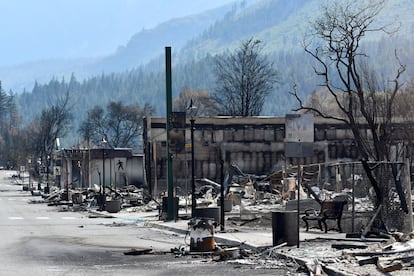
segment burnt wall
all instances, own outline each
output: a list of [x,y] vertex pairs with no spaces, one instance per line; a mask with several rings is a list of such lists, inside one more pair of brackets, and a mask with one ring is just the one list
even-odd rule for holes
[[[235,162],[244,173],[263,175],[279,170],[285,165],[297,161],[284,157],[285,118],[273,117],[237,118],[227,117],[214,117],[212,118],[197,118],[195,122],[194,139],[195,165],[195,178],[207,178],[219,183],[221,175],[221,160],[223,160],[225,174],[229,164]],[[315,120],[315,130],[314,157],[304,158],[299,161],[303,164],[328,162],[332,160],[350,160],[358,158],[357,152],[351,131],[344,124],[323,120]],[[155,182],[159,191],[164,190],[166,178],[166,146],[165,123],[164,118],[147,118],[146,145],[146,153],[150,154],[152,158],[146,158],[147,162],[146,167],[150,172],[152,186]],[[183,152],[173,152],[173,166],[174,182],[182,191],[191,184],[191,154],[190,125],[187,121],[185,132],[185,145]]]

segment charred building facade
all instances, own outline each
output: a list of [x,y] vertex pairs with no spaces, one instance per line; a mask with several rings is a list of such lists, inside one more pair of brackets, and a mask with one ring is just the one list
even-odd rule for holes
[[[206,178],[219,183],[222,176],[222,171],[226,172],[230,164],[236,164],[243,172],[256,175],[267,174],[280,170],[285,166],[293,163],[291,159],[285,157],[284,147],[285,139],[285,117],[201,117],[195,119],[194,136],[195,175],[197,179]],[[315,118],[314,127],[314,156],[299,161],[304,164],[329,162],[335,160],[351,161],[359,158],[351,130],[345,124],[320,118]],[[165,118],[147,117],[144,123],[144,146],[146,179],[151,192],[164,191],[166,186],[167,172],[167,139]],[[170,130],[170,152],[173,162],[174,186],[178,187],[177,193],[189,186],[192,163],[191,157],[190,122],[187,118],[184,125]]]

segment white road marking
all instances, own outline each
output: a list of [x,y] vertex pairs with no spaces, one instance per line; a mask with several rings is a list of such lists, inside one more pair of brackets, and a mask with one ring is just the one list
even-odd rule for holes
[[34,219],[43,220],[47,220],[51,218],[47,217],[37,217]]
[[[24,217],[12,216],[13,217],[8,217],[9,220],[21,220],[25,219]],[[34,219],[39,220],[48,220],[52,219],[49,217],[44,216],[45,217],[34,217]],[[62,217],[59,219],[66,220],[75,220],[79,218],[75,217]]]
[[56,267],[50,267],[46,269],[46,271],[51,272],[62,272],[66,270]]

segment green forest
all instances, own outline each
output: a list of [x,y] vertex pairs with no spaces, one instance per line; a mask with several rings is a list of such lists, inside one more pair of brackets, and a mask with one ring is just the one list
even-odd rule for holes
[[[119,73],[103,74],[83,80],[77,80],[75,73],[68,79],[63,78],[59,79],[55,78],[44,84],[36,83],[32,91],[23,93],[17,96],[18,107],[24,123],[28,123],[33,118],[37,116],[41,110],[49,106],[62,95],[68,92],[74,117],[71,128],[74,132],[78,128],[80,121],[84,120],[89,109],[96,105],[104,106],[111,101],[120,101],[126,104],[136,103],[141,105],[148,104],[154,107],[156,115],[161,116],[165,115],[165,70],[153,70],[144,66]],[[313,60],[304,52],[289,53],[284,51],[280,51],[272,55],[268,55],[268,59],[272,60],[278,73],[278,83],[272,93],[270,93],[263,109],[262,115],[269,116],[283,116],[296,107],[296,100],[290,93],[295,82],[301,95],[306,97],[312,92],[318,90],[318,80],[313,70]],[[173,97],[177,97],[183,89],[202,90],[213,92],[217,90],[217,77],[215,69],[217,57],[209,55],[199,60],[173,66]],[[380,64],[395,64],[394,56],[393,55],[382,56],[377,65],[385,75],[391,68],[381,68]],[[376,44],[373,44],[371,53],[375,53]],[[392,45],[389,45],[389,52],[393,53]]]

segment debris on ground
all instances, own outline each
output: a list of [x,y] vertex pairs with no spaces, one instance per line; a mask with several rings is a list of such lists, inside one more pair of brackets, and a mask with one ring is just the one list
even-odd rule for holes
[[130,250],[123,253],[125,255],[133,255],[135,256],[139,255],[150,254],[152,251],[152,249],[138,249],[132,248],[134,249],[130,249]]
[[[212,247],[211,243],[201,244],[195,243],[199,237],[208,238],[207,241],[214,241],[214,233],[212,223],[198,220],[192,224],[192,246],[199,249],[209,248],[208,252],[191,252],[191,245],[180,245],[170,251],[178,257],[189,255],[200,255],[208,261],[217,262],[224,262],[235,265],[248,265],[260,268],[292,267],[301,272],[305,272],[310,275],[362,275],[374,275],[380,273],[392,273],[392,275],[410,275],[414,267],[414,233],[390,232],[379,232],[372,238],[371,223],[381,208],[375,209],[369,195],[352,198],[353,208],[360,214],[375,213],[368,225],[359,232],[344,239],[312,239],[301,242],[300,247],[283,244],[250,250],[241,241],[239,246],[218,244]],[[293,175],[286,177],[280,172],[273,173],[268,176],[256,176],[245,174],[238,169],[238,175],[233,175],[227,184],[224,200],[231,205],[226,212],[227,233],[256,229],[268,229],[272,227],[272,218],[269,214],[276,210],[296,210],[295,193],[296,181]],[[98,184],[90,188],[62,189],[52,186],[47,193],[41,193],[43,200],[34,199],[30,203],[46,203],[52,206],[59,206],[61,211],[88,211],[88,218],[115,218],[110,213],[122,212],[126,213],[158,211],[162,213],[163,204],[157,199],[151,199],[144,190],[133,185],[122,187],[107,187],[103,189]],[[304,185],[304,191],[300,191],[304,208],[318,206],[324,199],[345,198],[349,203],[353,189],[346,188],[335,192],[326,188],[330,184],[326,182],[322,188]],[[198,207],[216,207],[220,205],[220,185],[206,178],[197,181],[201,184],[195,195]],[[191,195],[177,195],[179,208],[191,210]],[[141,255],[151,253],[151,249],[130,249],[124,255]],[[109,226],[118,227],[128,224],[121,222],[116,222]],[[116,201],[115,208],[108,210],[109,204]],[[39,195],[38,191],[31,191],[33,195]],[[15,180],[19,186],[23,181]]]

